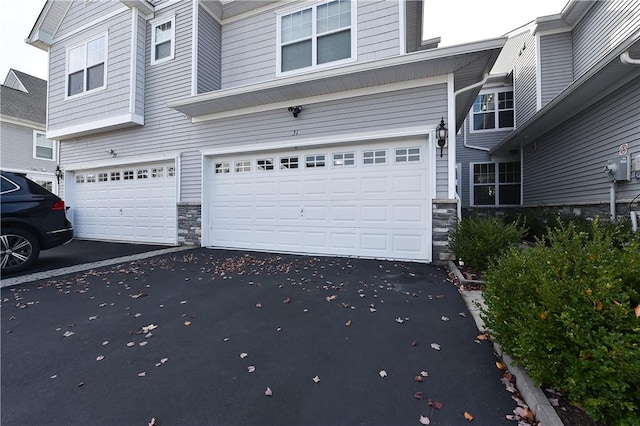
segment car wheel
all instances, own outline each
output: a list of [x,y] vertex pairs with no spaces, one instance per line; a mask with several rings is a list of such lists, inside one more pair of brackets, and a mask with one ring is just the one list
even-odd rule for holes
[[27,231],[21,229],[5,228],[2,232],[0,239],[1,250],[0,263],[1,269],[3,273],[13,273],[24,269],[30,266],[37,260],[40,250],[40,246],[36,237]]

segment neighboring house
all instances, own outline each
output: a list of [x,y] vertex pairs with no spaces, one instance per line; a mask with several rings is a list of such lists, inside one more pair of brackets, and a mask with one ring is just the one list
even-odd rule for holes
[[27,41],[49,53],[49,98],[47,136],[61,141],[60,160],[64,173],[63,190],[78,238],[170,244],[198,244],[216,247],[411,260],[429,262],[447,259],[447,229],[456,219],[456,143],[439,146],[434,135],[442,119],[453,138],[477,95],[484,75],[490,71],[507,38],[499,38],[437,49],[438,40],[421,41],[421,1],[265,1],[173,0],[47,1]]
[[57,164],[57,142],[46,137],[46,119],[47,85],[46,81],[10,68],[3,84],[0,87],[0,168],[9,171],[25,173],[32,179],[51,191],[57,193],[58,187],[55,172]]
[[[506,213],[522,207],[539,207],[592,217],[628,216],[640,203],[640,0],[610,0],[606,1],[570,1],[558,15],[541,17],[509,34],[507,42],[457,136],[458,190],[465,211]],[[605,168],[615,163],[619,174],[605,173]]]

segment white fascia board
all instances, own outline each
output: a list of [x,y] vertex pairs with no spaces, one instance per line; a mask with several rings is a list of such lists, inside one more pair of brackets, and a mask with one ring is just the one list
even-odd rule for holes
[[189,105],[203,101],[211,100],[263,90],[330,78],[344,76],[361,72],[380,69],[384,68],[459,55],[479,52],[487,50],[502,48],[506,40],[505,36],[471,43],[423,51],[419,51],[383,59],[370,61],[287,77],[215,91],[193,97],[185,97],[172,100],[167,103],[168,108],[174,108]]
[[54,130],[48,130],[46,135],[48,139],[53,139],[62,140],[85,135],[96,133],[99,131],[113,130],[134,125],[144,125],[144,117],[140,115],[127,113],[117,116],[89,122]]
[[172,152],[160,153],[148,155],[136,156],[121,158],[111,158],[103,160],[78,162],[74,163],[64,164],[64,171],[72,171],[92,169],[107,167],[123,166],[137,164],[158,162],[167,161],[176,161],[181,156],[181,152],[173,151]]
[[249,146],[228,146],[205,150],[200,150],[202,157],[225,155],[239,153],[267,151],[288,149],[304,147],[335,145],[349,143],[365,142],[384,139],[417,136],[423,136],[428,137],[429,133],[435,131],[435,126],[421,126],[417,127],[413,127],[366,132],[361,132],[345,134],[334,136],[327,136],[299,139],[294,141],[262,143]]
[[[455,174],[456,154],[456,132],[450,130],[449,132],[447,144],[447,153],[448,187],[447,191],[449,199],[454,199],[456,194],[455,191],[455,182],[456,178]],[[456,129],[456,112],[455,87],[454,74],[449,74],[449,81],[447,87],[448,102],[447,121],[447,129]]]
[[430,85],[443,84],[447,83],[447,76],[437,76],[403,82],[350,90],[315,96],[296,99],[294,102],[290,100],[237,109],[215,113],[192,117],[191,121],[194,123],[232,117],[290,107],[292,103],[303,105],[313,104],[351,98],[361,96],[384,93],[401,90],[422,87]]
[[145,15],[149,15],[154,13],[154,6],[149,2],[145,0],[120,0],[123,4],[132,9],[135,8]]
[[39,123],[27,120],[24,120],[4,115],[0,115],[0,122],[12,124],[30,128],[31,129],[40,130],[44,131],[47,129],[43,123]]

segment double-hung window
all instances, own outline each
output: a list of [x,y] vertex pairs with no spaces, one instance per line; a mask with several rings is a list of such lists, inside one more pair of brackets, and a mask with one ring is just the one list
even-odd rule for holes
[[476,206],[513,205],[521,205],[521,162],[506,162],[504,163],[475,163],[471,165],[472,181],[472,197],[471,204]]
[[34,130],[33,135],[33,157],[37,159],[51,160],[55,160],[55,144],[53,140],[47,139],[45,133]]
[[355,30],[353,26],[353,5],[351,0],[335,0],[278,17],[279,36],[279,59],[278,70],[283,73],[290,71],[317,66],[333,62],[352,59],[354,54],[353,42]]
[[475,99],[472,109],[472,131],[477,131],[503,129],[510,129],[514,127],[514,103],[512,90],[493,90],[481,92]]
[[107,34],[86,41],[80,45],[73,47],[67,51],[67,96],[72,96],[77,95],[106,87]]
[[175,50],[175,16],[168,18],[164,18],[160,20],[156,20],[151,23],[152,29],[152,42],[151,65],[167,61],[168,61],[174,58]]

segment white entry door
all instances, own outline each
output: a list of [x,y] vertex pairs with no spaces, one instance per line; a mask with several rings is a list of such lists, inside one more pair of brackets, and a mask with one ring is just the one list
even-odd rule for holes
[[177,244],[176,191],[176,182],[174,162],[166,163],[133,165],[87,170],[74,171],[72,215],[75,237],[88,239],[168,244]]
[[431,261],[431,215],[426,145],[424,139],[413,138],[376,143],[346,145],[299,150],[222,156],[210,159],[212,172],[205,186],[208,227],[204,244],[210,246],[259,250],[424,261]]

